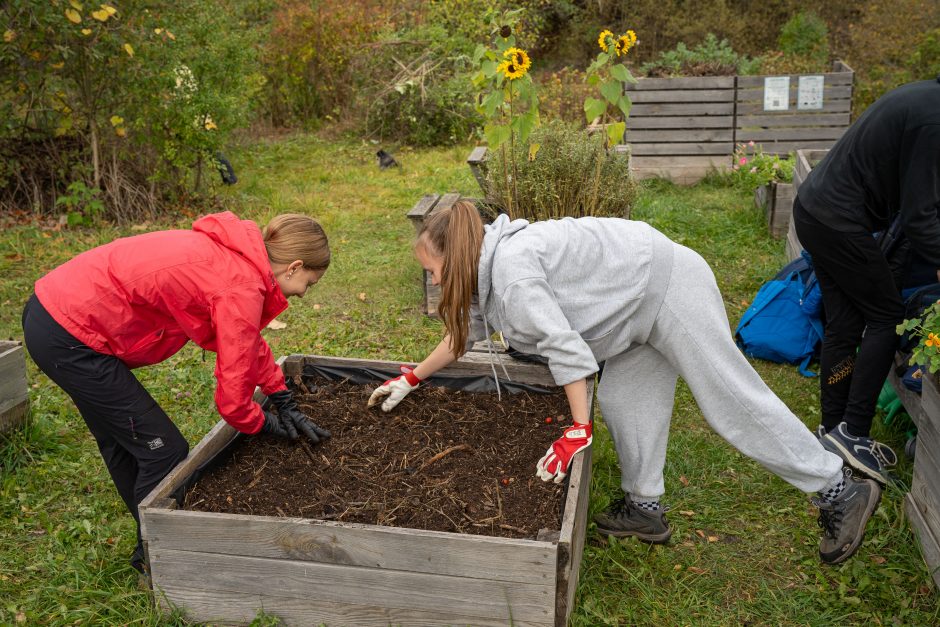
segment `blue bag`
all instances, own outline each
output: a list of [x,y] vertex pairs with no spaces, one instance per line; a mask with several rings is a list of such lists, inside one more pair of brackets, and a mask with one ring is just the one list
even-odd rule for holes
[[821,320],[821,297],[809,257],[804,251],[804,255],[790,263],[773,279],[762,286],[751,305],[743,315],[735,331],[736,343],[746,355],[779,363],[799,364],[799,372],[807,377],[818,376],[807,368],[816,353],[823,337],[823,326]]

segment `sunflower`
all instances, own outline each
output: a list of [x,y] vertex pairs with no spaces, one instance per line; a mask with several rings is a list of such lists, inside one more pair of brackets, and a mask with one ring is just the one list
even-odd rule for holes
[[636,44],[636,34],[631,30],[625,34],[618,38],[615,43],[615,49],[618,56],[624,55]]
[[516,48],[509,48],[503,54],[505,60],[497,66],[497,71],[502,72],[508,79],[513,80],[520,78],[526,74],[531,65],[531,61],[527,53],[523,50]]
[[599,35],[598,40],[599,47],[605,52],[608,52],[607,38],[613,38],[613,33],[609,30],[604,29]]

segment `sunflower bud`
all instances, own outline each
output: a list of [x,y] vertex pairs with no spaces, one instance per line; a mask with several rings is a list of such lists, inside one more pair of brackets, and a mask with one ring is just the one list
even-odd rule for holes
[[511,36],[512,32],[512,28],[508,25],[503,25],[500,29],[499,33],[502,38],[507,38]]

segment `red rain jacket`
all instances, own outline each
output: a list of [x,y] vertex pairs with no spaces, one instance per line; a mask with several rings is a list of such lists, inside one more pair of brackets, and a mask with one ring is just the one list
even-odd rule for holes
[[274,278],[259,227],[249,220],[241,220],[231,212],[208,215],[194,222],[192,231],[177,230],[161,231],[120,239],[87,251],[49,272],[36,283],[36,297],[59,324],[92,349],[118,358],[131,368],[158,363],[177,353],[190,339],[203,348],[217,353],[215,402],[222,417],[240,432],[257,433],[265,422],[261,407],[251,399],[257,385],[266,395],[286,389],[282,371],[276,366],[270,349],[259,331],[287,307],[287,301]]

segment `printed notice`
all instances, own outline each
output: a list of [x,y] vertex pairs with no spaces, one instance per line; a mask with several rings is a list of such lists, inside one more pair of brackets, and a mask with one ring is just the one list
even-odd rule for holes
[[780,111],[787,110],[789,105],[789,90],[790,76],[784,76],[782,77],[765,77],[764,92],[764,111]]
[[823,109],[824,75],[814,75],[812,76],[800,76],[798,86],[798,109],[804,110]]

